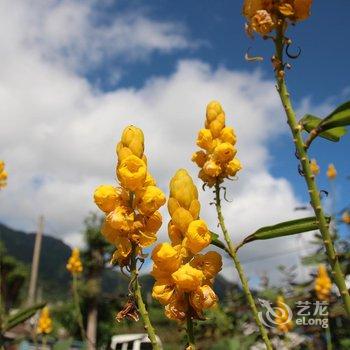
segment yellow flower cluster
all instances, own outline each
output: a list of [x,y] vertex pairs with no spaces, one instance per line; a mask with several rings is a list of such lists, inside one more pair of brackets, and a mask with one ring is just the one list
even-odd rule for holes
[[5,170],[5,165],[4,161],[0,160],[0,189],[6,187],[7,183],[8,174],[7,173]]
[[236,141],[236,137],[233,128],[225,126],[225,114],[219,102],[213,101],[207,105],[206,112],[206,117],[205,128],[201,129],[199,132],[196,144],[203,150],[195,152],[192,157],[192,161],[196,163],[201,169],[198,176],[205,183],[211,188],[217,182],[221,183],[223,179],[231,176],[235,176],[238,171],[242,168],[240,161],[235,156],[237,151],[234,147]]
[[316,279],[315,280],[315,290],[317,298],[321,301],[328,301],[330,297],[330,295],[332,284],[327,272],[325,265],[320,265],[318,268],[318,274]]
[[286,333],[293,329],[294,323],[293,325],[293,321],[290,318],[291,316],[287,307],[286,306],[283,296],[278,296],[276,302],[277,306],[276,311],[275,323],[277,328],[280,332]]
[[166,201],[165,195],[156,185],[155,181],[148,171],[147,166],[147,160],[144,154],[144,136],[142,130],[134,126],[129,126],[124,129],[121,140],[117,145],[116,150],[118,158],[116,173],[120,186],[116,187],[111,185],[101,185],[95,191],[94,196],[94,200],[97,205],[106,215],[101,231],[107,241],[115,245],[117,249],[113,256],[113,260],[117,262],[120,266],[124,266],[128,265],[132,251],[133,245],[138,247],[138,253],[143,248],[152,245],[156,240],[156,233],[162,225],[162,216],[158,210]]
[[80,254],[79,249],[75,248],[72,251],[71,257],[68,260],[68,262],[66,266],[67,270],[73,274],[78,274],[82,272],[83,270],[83,266],[80,258]]
[[329,180],[333,180],[335,179],[337,175],[337,171],[334,165],[335,164],[329,164],[326,175],[327,175],[327,176]]
[[247,31],[249,35],[252,35],[254,31],[263,36],[268,35],[271,31],[275,29],[281,19],[285,20],[287,19],[294,23],[306,19],[310,16],[310,12],[312,0],[244,0],[243,13],[247,20]]
[[316,159],[312,159],[310,162],[310,169],[313,175],[315,175],[315,176],[319,174],[320,170],[320,169],[316,161]]
[[197,189],[186,170],[181,169],[176,172],[170,183],[170,196],[168,202],[168,210],[171,217],[168,227],[168,233],[171,242],[159,244],[152,252],[152,259],[154,263],[152,273],[156,281],[152,293],[153,297],[165,306],[165,315],[170,319],[182,321],[189,317],[200,319],[203,318],[203,310],[212,307],[217,301],[217,297],[212,288],[215,277],[222,267],[222,257],[216,252],[212,251],[202,254],[198,253],[211,243],[211,235],[205,222],[199,218],[200,208]]
[[40,334],[48,334],[52,332],[52,320],[50,317],[49,309],[48,307],[44,307],[40,315],[37,326],[37,333]]

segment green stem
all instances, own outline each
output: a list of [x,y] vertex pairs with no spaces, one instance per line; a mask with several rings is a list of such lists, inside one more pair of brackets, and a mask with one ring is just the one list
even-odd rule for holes
[[285,111],[290,129],[292,133],[294,142],[310,198],[310,202],[316,216],[328,258],[332,271],[332,275],[342,297],[345,307],[346,312],[350,317],[350,296],[345,281],[339,260],[332,241],[327,221],[322,206],[319,191],[315,181],[315,177],[312,173],[310,167],[310,160],[302,138],[301,127],[297,121],[286,84],[285,78],[283,56],[285,41],[282,23],[277,30],[277,35],[275,40],[276,52],[276,57],[280,64],[276,71],[276,75],[277,89]]
[[73,291],[74,303],[76,311],[77,320],[79,327],[81,335],[83,341],[85,341],[88,339],[87,338],[83,323],[83,319],[80,307],[79,294],[78,295],[77,281],[77,277],[76,273],[73,273]]
[[138,310],[140,314],[142,319],[149,338],[151,342],[153,349],[160,350],[159,344],[158,344],[156,335],[155,330],[150,320],[149,315],[142,297],[141,288],[138,278],[138,273],[136,255],[136,246],[133,244],[132,251],[130,268],[131,270],[131,279],[133,286],[134,296],[137,304]]
[[326,338],[327,346],[327,350],[333,350],[332,340],[330,326],[329,317],[328,319],[328,327],[326,329]]
[[266,330],[260,320],[258,315],[258,311],[253,297],[249,288],[248,281],[246,277],[242,266],[240,262],[234,246],[231,240],[231,238],[227,230],[222,212],[221,205],[220,188],[220,184],[217,182],[215,186],[215,202],[219,223],[225,239],[231,257],[234,263],[240,279],[245,294],[249,305],[253,313],[254,318],[256,323],[257,324],[264,342],[268,350],[272,350],[273,349]]
[[187,328],[186,328],[188,339],[188,345],[187,349],[191,350],[195,350],[196,348],[195,343],[194,332],[193,321],[190,315],[189,317],[188,315],[187,320]]

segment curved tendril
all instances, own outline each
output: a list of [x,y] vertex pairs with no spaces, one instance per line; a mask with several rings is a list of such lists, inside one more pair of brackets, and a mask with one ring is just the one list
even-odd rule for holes
[[260,62],[264,60],[265,59],[261,56],[250,56],[249,52],[251,49],[251,47],[249,47],[246,52],[245,56],[245,60],[247,61]]
[[322,193],[323,195],[324,193],[325,197],[328,197],[329,193],[329,192],[325,190],[320,190],[319,194],[320,192],[320,198],[323,199]]
[[295,156],[299,161],[300,158],[297,150],[295,150]]
[[301,170],[301,166],[299,163],[298,168],[298,172],[301,176],[305,176],[305,175],[302,169]]
[[206,183],[203,183],[202,188],[202,189],[204,192],[207,185]]
[[300,47],[298,45],[298,52],[295,54],[291,54],[289,51],[290,45],[291,47],[291,42],[288,42],[286,46],[286,47],[285,51],[287,56],[292,59],[296,59],[300,56],[301,52],[302,51]]
[[227,188],[226,187],[222,187],[223,191],[224,189],[224,193],[223,197],[226,202],[231,203],[234,201],[232,200],[228,200],[227,197]]

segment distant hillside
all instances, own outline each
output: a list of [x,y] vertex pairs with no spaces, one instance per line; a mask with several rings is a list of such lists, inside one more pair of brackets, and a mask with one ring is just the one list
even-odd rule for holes
[[[46,299],[60,299],[69,294],[70,276],[65,267],[67,260],[71,253],[71,248],[59,239],[45,235],[43,237],[39,273],[39,289],[41,286],[43,294]],[[12,229],[0,223],[0,239],[4,244],[8,254],[13,256],[30,267],[32,259],[35,237],[35,233],[27,233]],[[127,290],[128,281],[117,271],[106,269],[103,278],[103,284],[102,288],[105,293],[119,293],[124,294]],[[237,286],[229,282],[223,276],[218,276],[215,282],[214,288],[221,299],[230,292],[238,288]],[[151,275],[142,275],[141,280],[142,288],[146,293],[151,291],[154,281]]]

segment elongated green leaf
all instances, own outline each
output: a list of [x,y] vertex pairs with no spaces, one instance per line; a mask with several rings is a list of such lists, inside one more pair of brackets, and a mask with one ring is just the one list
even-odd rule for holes
[[20,310],[16,313],[15,314],[10,316],[6,321],[3,331],[7,331],[22,323],[31,317],[39,310],[43,308],[46,304],[47,303],[41,303],[25,309]]
[[329,115],[325,118],[323,119],[322,124],[322,129],[325,130],[331,129],[337,127],[342,127],[350,125],[350,101],[348,101],[337,108]]
[[[319,134],[319,136],[326,139],[334,142],[338,142],[342,136],[346,134],[347,130],[344,126],[333,127],[328,130],[324,129],[322,124],[322,130],[326,130]],[[299,121],[301,122],[305,130],[309,133],[313,130],[318,128],[321,124],[323,120],[321,118],[308,114],[307,114]]]
[[[258,230],[244,239],[242,243],[245,244],[257,240],[263,240],[292,235],[310,231],[318,229],[318,226],[316,217],[309,217],[300,219],[284,222],[271,226],[262,227]],[[330,219],[328,216],[327,220],[330,221]]]

